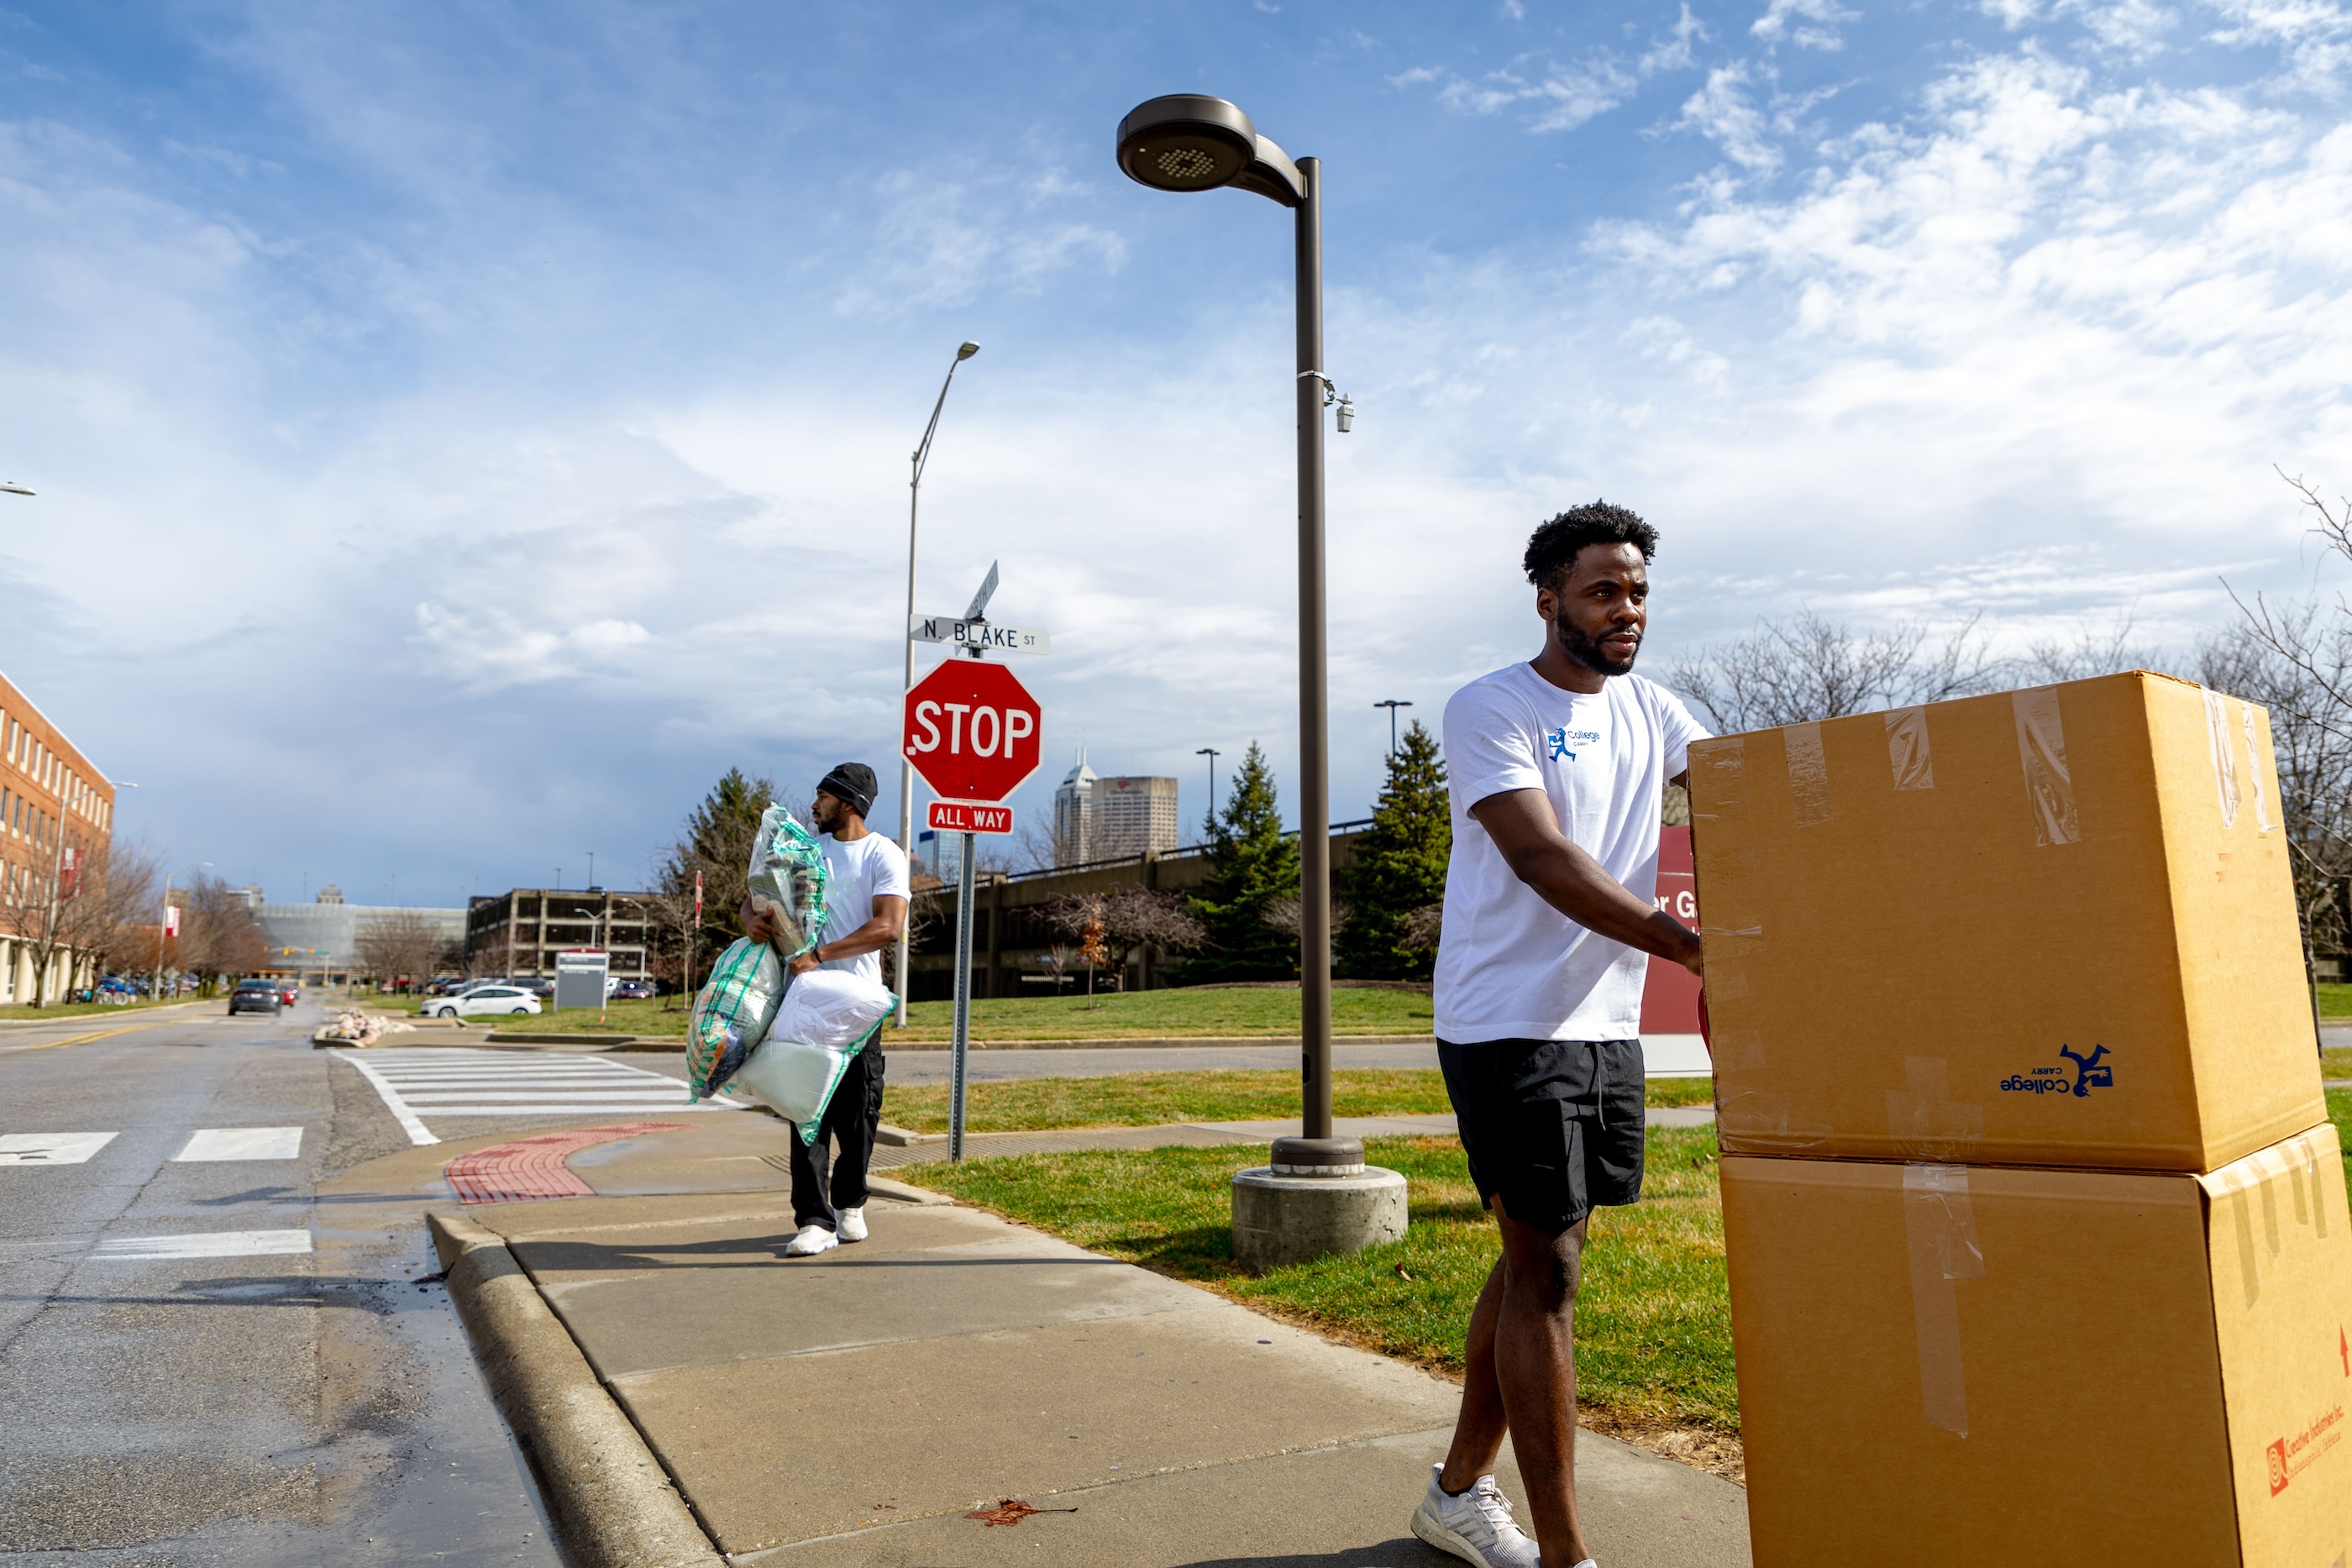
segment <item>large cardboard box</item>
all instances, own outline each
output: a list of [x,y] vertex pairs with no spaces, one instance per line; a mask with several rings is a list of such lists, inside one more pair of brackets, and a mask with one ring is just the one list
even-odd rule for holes
[[1717,738],[1692,748],[1694,838],[1723,1146],[1729,1152],[2193,1171],[2212,1170],[2323,1119],[2322,1093],[2266,713],[2165,675],[2135,674]]
[[2326,1125],[2203,1176],[1727,1156],[1722,1181],[1754,1557],[1759,1568],[2215,1567],[2335,1568],[2352,1549],[2352,1225],[2336,1131]]

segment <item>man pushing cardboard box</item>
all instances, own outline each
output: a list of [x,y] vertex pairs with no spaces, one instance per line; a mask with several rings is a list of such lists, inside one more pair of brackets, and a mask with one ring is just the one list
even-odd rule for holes
[[2205,1563],[2330,1568],[2352,1558],[2352,1232],[2340,1153],[2326,1115],[2266,715],[2248,704],[2158,675],[2137,674],[1702,741],[1691,748],[1694,835],[1717,1084],[1727,1236],[1757,1563],[1776,1565]]

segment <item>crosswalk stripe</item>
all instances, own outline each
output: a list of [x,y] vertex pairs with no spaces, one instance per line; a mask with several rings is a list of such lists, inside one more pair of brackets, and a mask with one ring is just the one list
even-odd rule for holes
[[85,1163],[119,1134],[114,1132],[93,1132],[86,1133],[15,1134],[0,1135],[0,1166],[58,1166]]
[[307,1228],[198,1233],[116,1239],[100,1241],[90,1256],[96,1260],[135,1261],[199,1259],[223,1259],[265,1256],[308,1255],[313,1250],[311,1233]]
[[734,1111],[747,1108],[726,1099],[686,1105],[687,1086],[680,1079],[630,1064],[580,1054],[536,1055],[498,1051],[449,1048],[337,1053],[365,1076],[418,1146],[441,1141],[425,1124],[423,1117],[585,1115],[621,1111]]
[[201,1162],[299,1159],[304,1128],[299,1127],[254,1127],[197,1130],[173,1160],[176,1162]]

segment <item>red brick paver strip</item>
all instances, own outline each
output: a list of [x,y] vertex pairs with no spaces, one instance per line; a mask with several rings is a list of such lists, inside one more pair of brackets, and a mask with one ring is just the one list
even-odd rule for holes
[[465,1205],[593,1196],[593,1190],[564,1165],[569,1155],[586,1147],[652,1133],[685,1129],[686,1124],[636,1122],[595,1127],[561,1130],[494,1145],[455,1158],[446,1166],[444,1175]]

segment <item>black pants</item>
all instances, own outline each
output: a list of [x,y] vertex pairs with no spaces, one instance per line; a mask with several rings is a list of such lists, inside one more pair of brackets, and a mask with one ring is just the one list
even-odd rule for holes
[[[867,1169],[880,1118],[884,1087],[885,1061],[877,1043],[870,1043],[850,1061],[820,1124],[816,1138],[804,1145],[794,1135],[791,1158],[792,1195],[797,1226],[838,1230],[837,1209],[863,1207],[868,1199]],[[838,1160],[832,1156],[828,1145],[838,1141]]]

